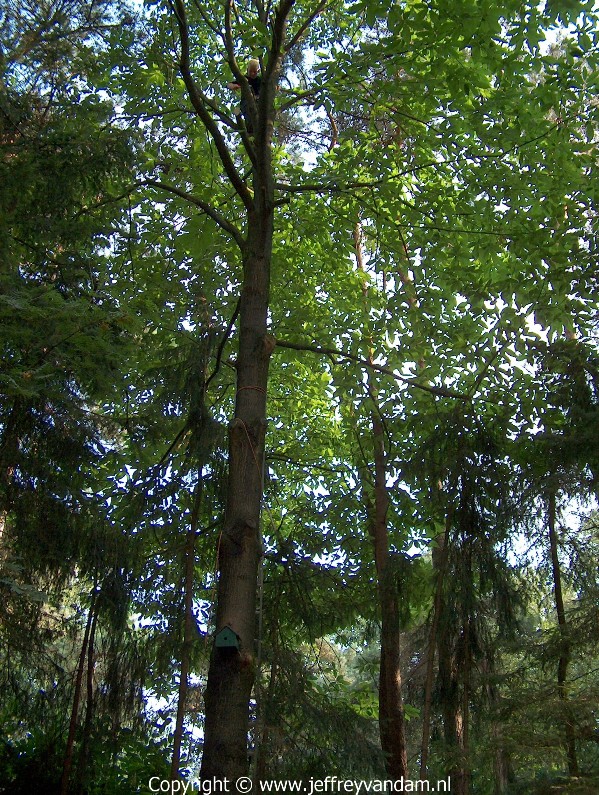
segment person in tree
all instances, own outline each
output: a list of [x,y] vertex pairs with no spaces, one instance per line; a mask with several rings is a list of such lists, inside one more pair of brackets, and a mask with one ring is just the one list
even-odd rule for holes
[[[255,100],[259,97],[261,85],[260,66],[258,59],[251,59],[248,63],[247,75],[246,76],[250,89]],[[248,133],[253,133],[253,127],[250,110],[247,101],[242,95],[240,104],[241,116],[243,119]],[[241,86],[236,82],[230,82],[226,86],[232,90],[240,90]]]

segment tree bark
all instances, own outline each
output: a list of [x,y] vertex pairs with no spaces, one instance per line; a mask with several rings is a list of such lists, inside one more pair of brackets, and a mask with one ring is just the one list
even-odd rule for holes
[[433,612],[429,636],[427,654],[423,714],[420,767],[420,780],[427,780],[428,772],[428,760],[430,744],[430,730],[432,707],[432,698],[434,679],[434,671],[435,651],[437,640],[445,575],[447,565],[449,536],[451,524],[451,516],[447,514],[445,526],[445,533],[437,535],[437,547],[433,549],[432,560],[436,573]]
[[460,769],[459,773],[460,781],[457,791],[461,795],[469,795],[471,784],[470,741],[470,699],[473,661],[472,654],[472,620],[470,616],[465,616],[463,628],[463,641],[464,651],[462,663],[462,689],[460,713],[462,727],[460,749]]
[[[390,500],[387,489],[387,474],[384,429],[377,401],[377,387],[375,373],[369,368],[367,380],[371,399],[374,405],[371,414],[374,473],[374,510],[369,510],[369,528],[373,542],[379,604],[381,613],[381,645],[379,671],[379,727],[381,746],[385,760],[386,777],[397,782],[408,778],[407,750],[401,672],[399,594],[391,566],[387,519]],[[365,274],[361,225],[358,221],[354,229],[354,242],[357,266],[361,273]],[[366,317],[368,308],[368,287],[364,280],[363,293]],[[369,340],[368,362],[374,363],[371,339]]]
[[179,780],[179,772],[189,674],[191,665],[191,654],[196,633],[195,618],[193,612],[193,591],[195,568],[195,546],[202,495],[203,473],[200,469],[198,482],[195,489],[194,500],[190,523],[186,538],[184,550],[184,624],[182,645],[176,721],[173,739],[173,750],[171,760],[171,781]]
[[498,699],[497,694],[497,688],[494,680],[495,674],[495,664],[494,653],[488,648],[484,660],[484,671],[486,682],[485,687],[489,704],[490,720],[490,732],[493,750],[493,766],[494,782],[493,795],[507,795],[512,775],[512,771],[509,754],[505,747],[502,725],[497,712]]
[[379,721],[381,745],[384,754],[387,778],[398,781],[408,778],[408,767],[401,671],[399,595],[390,565],[387,518],[389,499],[386,484],[386,468],[382,422],[373,416],[372,426],[375,451],[375,514],[373,524],[373,534],[381,616],[381,643],[379,685]]
[[68,735],[63,762],[63,767],[60,785],[60,795],[68,795],[70,775],[73,761],[75,736],[77,728],[77,721],[80,705],[82,685],[85,668],[85,662],[88,651],[91,630],[94,622],[95,608],[95,599],[92,597],[76,672],[75,684]]
[[462,757],[463,735],[463,721],[462,717],[456,654],[452,647],[452,639],[447,631],[441,625],[438,641],[440,696],[442,711],[446,759],[446,775],[451,778],[452,786],[452,791],[459,795],[465,795],[465,786],[464,767]]
[[248,245],[244,257],[244,279],[240,309],[240,336],[237,366],[237,391],[235,417],[229,426],[229,473],[225,525],[219,541],[218,562],[220,571],[217,594],[216,632],[228,625],[240,638],[240,651],[213,647],[205,696],[206,712],[204,752],[201,770],[202,779],[231,779],[248,774],[247,741],[250,697],[255,675],[254,666],[255,619],[258,566],[261,554],[259,526],[262,495],[266,415],[266,396],[269,360],[274,345],[267,333],[267,318],[272,230],[272,208],[264,204],[250,221]]
[[268,313],[275,202],[272,157],[272,142],[276,88],[284,55],[287,21],[295,0],[281,0],[271,15],[271,43],[264,65],[259,100],[255,103],[246,80],[237,66],[231,22],[233,2],[228,0],[224,3],[224,39],[229,63],[249,105],[254,131],[251,139],[243,132],[242,139],[252,162],[253,192],[247,188],[229,153],[226,142],[217,127],[204,94],[200,92],[190,71],[189,34],[182,0],[176,0],[174,5],[181,36],[181,70],[191,102],[213,139],[229,180],[244,202],[247,233],[243,238],[232,223],[224,221],[220,212],[204,203],[208,212],[240,245],[243,268],[242,286],[239,307],[239,331],[235,415],[229,426],[229,466],[227,500],[223,530],[218,543],[219,578],[217,588],[216,633],[228,625],[240,639],[240,650],[213,646],[205,695],[204,747],[200,775],[203,780],[233,780],[248,773],[248,751],[249,705],[255,674],[256,596],[259,563],[261,555],[260,516],[262,497],[266,423],[266,407],[269,363],[275,340],[268,333]]
[[552,568],[554,598],[560,636],[560,651],[557,674],[558,696],[563,705],[565,748],[569,775],[576,778],[579,773],[573,717],[571,708],[568,702],[567,683],[567,675],[570,661],[571,651],[563,594],[561,572],[558,550],[558,544],[556,528],[556,494],[553,489],[549,495],[548,514],[548,527]]
[[206,710],[204,750],[201,771],[202,779],[233,779],[248,773],[247,741],[250,697],[255,675],[256,592],[259,562],[262,553],[259,527],[262,496],[266,422],[266,405],[269,361],[275,342],[267,330],[273,227],[274,193],[271,158],[272,118],[265,118],[260,114],[256,133],[256,162],[254,168],[254,209],[249,213],[247,238],[243,248],[243,280],[239,316],[239,339],[235,417],[229,425],[229,472],[225,523],[218,547],[219,580],[217,593],[216,632],[228,625],[240,638],[240,651],[213,647],[205,697]]
[[87,653],[86,696],[86,707],[81,742],[81,749],[79,757],[76,790],[81,793],[85,791],[86,778],[89,781],[89,772],[88,768],[90,760],[91,736],[94,712],[94,685],[93,681],[95,666],[95,638],[99,611],[95,610],[90,631]]

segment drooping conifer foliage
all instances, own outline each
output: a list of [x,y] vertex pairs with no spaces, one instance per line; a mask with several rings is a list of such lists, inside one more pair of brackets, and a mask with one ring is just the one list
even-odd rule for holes
[[[5,793],[144,793],[155,782],[250,778],[257,792],[262,781],[323,779],[448,781],[455,793],[595,792],[599,781],[597,642],[597,431],[599,427],[597,325],[597,16],[590,3],[392,2],[153,0],[144,4],[60,0],[6,5],[0,12],[0,725],[0,770]],[[249,58],[260,60],[260,86],[246,79]]]

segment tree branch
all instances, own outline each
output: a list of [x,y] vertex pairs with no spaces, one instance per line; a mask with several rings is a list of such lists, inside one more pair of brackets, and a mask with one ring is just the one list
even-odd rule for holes
[[275,189],[289,193],[300,193],[304,192],[325,193],[341,193],[350,190],[363,188],[370,189],[378,187],[386,181],[382,179],[367,183],[353,183],[345,185],[341,185],[338,183],[307,183],[292,185],[281,183],[275,183]]
[[[231,16],[231,12],[233,5],[233,0],[226,0],[225,5],[225,23],[224,42],[227,55],[227,59],[236,83],[240,88],[241,94],[251,114],[255,108],[255,101],[254,94],[249,85],[246,75],[242,72],[236,59],[232,28]],[[251,161],[255,166],[256,158],[253,141],[247,132],[244,123],[241,132],[242,140],[247,153]]]
[[[286,50],[284,47],[284,38],[287,21],[292,8],[296,0],[281,0],[275,16],[272,39],[271,52],[279,57]],[[274,67],[274,64],[269,63],[269,69]]]
[[281,103],[280,108],[282,112],[307,99],[313,99],[319,89],[301,90],[303,91],[285,89],[285,94],[289,96],[289,99]]
[[215,221],[221,228],[232,236],[237,244],[241,248],[244,242],[243,236],[240,230],[232,223],[208,203],[196,196],[174,186],[155,180],[144,180],[146,185],[166,191],[183,199],[198,207],[207,215]]
[[507,342],[501,345],[491,353],[475,380],[474,383],[467,393],[471,399],[480,386],[493,362],[499,357],[508,346]]
[[259,0],[253,0],[253,4],[256,9],[259,18],[262,23],[266,24],[267,19],[265,9],[263,3]]
[[243,202],[248,211],[253,211],[253,202],[252,195],[247,186],[243,181],[234,164],[223,136],[206,106],[214,108],[213,104],[197,85],[191,73],[190,64],[189,30],[187,22],[183,0],[168,0],[177,20],[181,45],[181,52],[179,66],[191,103],[207,130],[214,140],[218,153],[228,178]]
[[390,376],[394,379],[437,396],[453,398],[463,401],[470,401],[472,396],[441,387],[436,387],[420,383],[409,377],[400,375],[396,372],[387,367],[375,364],[363,358],[356,355],[344,352],[334,348],[295,343],[277,339],[276,346],[293,350],[306,351],[321,355],[332,356],[336,356],[353,361],[365,367]]
[[206,381],[204,387],[206,390],[210,383],[217,374],[219,370],[225,345],[230,336],[231,332],[240,312],[241,304],[241,298],[237,302],[237,303],[230,321],[226,329],[218,348],[215,367],[212,373]]
[[209,18],[205,11],[202,7],[202,4],[198,0],[194,0],[194,4],[208,28],[218,37],[222,40],[223,36],[222,32]]
[[289,43],[285,47],[284,49],[287,54],[301,39],[306,31],[314,20],[325,8],[328,4],[330,0],[321,0],[321,1],[315,10],[311,13],[300,27]]
[[229,65],[236,80],[239,84],[244,95],[249,92],[249,86],[246,78],[240,69],[236,59],[232,32],[231,15],[233,0],[226,0],[225,5],[225,28],[224,39]]

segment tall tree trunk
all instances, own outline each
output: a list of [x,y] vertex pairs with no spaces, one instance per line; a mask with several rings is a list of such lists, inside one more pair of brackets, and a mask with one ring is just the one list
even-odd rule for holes
[[179,779],[179,772],[189,674],[191,663],[191,655],[196,634],[195,618],[193,612],[193,592],[195,568],[195,550],[200,508],[202,499],[203,473],[200,469],[198,482],[195,489],[193,509],[184,547],[184,621],[183,638],[181,648],[181,658],[176,721],[173,739],[173,750],[171,760],[171,781]]
[[437,544],[433,551],[432,557],[433,567],[435,571],[435,589],[432,620],[429,635],[427,654],[424,697],[420,767],[420,780],[427,780],[428,772],[428,760],[430,744],[430,730],[432,707],[432,698],[434,679],[434,671],[435,651],[437,640],[445,576],[447,566],[449,535],[451,524],[451,514],[446,516],[445,532],[437,536]]
[[256,734],[254,765],[255,765],[252,778],[254,792],[259,792],[260,782],[267,778],[268,768],[268,750],[270,737],[271,719],[270,713],[278,680],[278,665],[276,651],[275,656],[271,663],[267,693],[263,694],[262,703],[259,708],[258,724]]
[[92,596],[91,602],[86,624],[81,650],[77,666],[69,729],[63,762],[63,767],[60,785],[60,795],[68,795],[70,775],[72,767],[74,751],[75,736],[77,728],[77,722],[81,698],[81,694],[83,679],[85,668],[85,662],[88,651],[91,630],[94,622],[95,608],[95,598]]
[[93,681],[95,666],[95,639],[98,617],[97,609],[94,614],[90,631],[87,653],[86,694],[86,707],[81,742],[81,751],[79,757],[77,780],[77,791],[81,793],[85,791],[85,784],[90,776],[89,766],[90,760],[91,738],[94,710],[94,685]]
[[569,775],[576,778],[579,774],[573,718],[571,708],[568,702],[567,683],[567,676],[571,653],[571,649],[563,597],[561,570],[559,560],[556,526],[556,493],[553,489],[549,495],[548,518],[548,527],[552,568],[554,598],[560,636],[560,654],[558,662],[557,681],[559,698],[563,705],[565,746]]
[[446,760],[446,774],[451,778],[452,786],[452,792],[463,795],[463,772],[461,763],[462,731],[461,701],[459,693],[459,681],[457,660],[453,644],[453,638],[442,617],[447,614],[447,608],[442,598],[441,605],[438,639],[438,654],[440,697],[443,725]]
[[464,616],[464,623],[463,637],[464,651],[462,665],[462,688],[460,712],[462,729],[460,741],[460,770],[459,774],[461,783],[457,790],[460,795],[467,795],[470,791],[471,774],[470,751],[470,701],[472,670],[473,661],[471,641],[472,620],[470,616]]
[[[399,595],[390,562],[387,515],[390,501],[387,489],[387,472],[383,422],[379,413],[376,378],[369,369],[367,380],[373,407],[371,416],[374,468],[374,511],[369,511],[370,531],[373,541],[379,603],[381,614],[381,645],[379,675],[379,730],[387,777],[391,780],[402,780],[408,778],[407,748],[405,730],[405,716],[402,692],[400,645],[400,622]],[[359,221],[354,228],[354,242],[358,269],[365,274],[361,227]],[[368,307],[368,287],[364,280],[363,291],[366,318]],[[368,359],[373,362],[372,340],[369,341]]]
[[231,780],[248,774],[247,746],[250,698],[255,676],[256,594],[259,561],[261,556],[260,515],[262,501],[268,374],[270,357],[276,342],[267,330],[275,200],[272,154],[272,143],[277,85],[283,59],[292,43],[286,42],[287,21],[296,0],[281,0],[262,9],[261,14],[270,14],[270,45],[265,57],[259,99],[255,102],[247,81],[239,71],[235,50],[237,34],[233,29],[234,0],[225,0],[223,7],[223,38],[229,64],[241,82],[242,97],[247,101],[254,131],[252,138],[242,132],[242,141],[252,164],[253,192],[248,189],[214,117],[214,104],[198,86],[191,70],[190,37],[184,0],[174,0],[171,4],[180,35],[180,70],[192,105],[212,138],[226,174],[245,207],[246,236],[219,211],[203,201],[201,205],[223,229],[233,236],[241,251],[243,272],[240,300],[235,416],[229,425],[228,486],[224,525],[218,544],[219,577],[217,590],[216,633],[228,625],[239,637],[239,650],[213,646],[205,695],[204,747],[200,775],[202,779]]
[[373,417],[373,437],[375,448],[375,512],[373,524],[373,534],[381,616],[381,644],[379,682],[379,721],[381,745],[384,754],[387,779],[400,780],[408,778],[407,748],[405,730],[405,719],[402,690],[400,647],[400,618],[398,589],[390,565],[387,519],[389,500],[387,490],[383,427],[378,417]]
[[240,309],[240,337],[237,364],[237,391],[235,417],[229,426],[229,471],[225,525],[218,546],[219,579],[217,593],[216,632],[228,625],[240,638],[240,651],[215,647],[212,652],[205,698],[206,711],[204,751],[201,770],[202,779],[233,779],[248,774],[247,742],[250,697],[255,675],[254,661],[256,594],[258,568],[261,552],[259,525],[263,483],[263,469],[266,422],[266,395],[269,361],[274,343],[267,333],[267,318],[272,230],[272,207],[258,207],[254,219],[250,219],[249,237],[244,259],[244,279]]
[[[240,638],[239,651],[213,646],[205,695],[205,735],[201,771],[201,779],[235,779],[248,773],[247,746],[250,698],[255,676],[256,595],[259,562],[261,557],[260,516],[263,488],[268,373],[270,357],[276,342],[267,330],[273,233],[274,187],[272,160],[272,142],[277,82],[284,54],[287,21],[295,0],[280,0],[274,14],[272,36],[256,110],[253,140],[245,144],[252,151],[253,192],[251,201],[246,198],[247,234],[241,245],[243,272],[239,314],[239,337],[235,415],[229,426],[229,476],[224,527],[218,545],[219,578],[217,591],[216,632],[228,625]],[[230,63],[235,59],[230,21],[232,1],[225,2],[226,44]],[[203,119],[207,111],[201,109]]]
[[493,795],[507,795],[512,775],[509,753],[506,751],[503,735],[502,726],[497,714],[497,690],[494,679],[495,675],[495,661],[493,651],[488,648],[483,664],[486,682],[485,686],[490,714],[490,732],[493,749],[493,766],[494,782]]
[[441,678],[441,692],[446,758],[446,774],[452,783],[452,791],[459,795],[467,795],[468,789],[468,779],[464,761],[464,717],[462,711],[462,700],[459,693],[459,684],[455,658],[451,655],[449,661],[440,653],[439,660],[440,670],[449,664],[450,668]]

